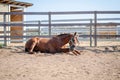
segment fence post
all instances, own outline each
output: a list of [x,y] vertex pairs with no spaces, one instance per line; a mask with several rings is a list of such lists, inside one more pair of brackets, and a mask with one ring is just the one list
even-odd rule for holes
[[6,12],[3,16],[4,22],[4,46],[7,46],[7,42],[6,35]]
[[92,19],[90,19],[90,47],[92,47]]
[[41,33],[40,28],[40,24],[41,24],[39,20],[38,22],[39,26],[38,27],[38,35],[40,36]]
[[94,46],[97,47],[97,11],[95,11],[94,14]]
[[49,23],[49,29],[48,27],[49,31],[49,37],[51,37],[51,12],[48,13]]

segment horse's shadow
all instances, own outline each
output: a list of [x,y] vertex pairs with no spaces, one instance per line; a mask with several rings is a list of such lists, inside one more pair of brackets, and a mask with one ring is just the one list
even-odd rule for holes
[[15,53],[25,53],[24,46],[16,46],[12,47],[8,47],[5,49],[10,49],[10,52]]
[[120,49],[118,47],[114,46],[104,46],[100,47],[78,47],[78,50],[84,50],[82,51],[86,50],[96,53],[107,53],[120,52]]
[[[5,49],[10,49],[10,52],[14,53],[23,54],[29,54],[29,52],[25,52],[25,47],[23,46],[16,46],[12,47],[8,47]],[[60,54],[64,54],[61,52],[55,53],[51,53],[45,52],[35,51],[34,54],[39,55],[53,55],[57,54],[56,55]],[[70,53],[70,55],[71,55],[71,54]]]

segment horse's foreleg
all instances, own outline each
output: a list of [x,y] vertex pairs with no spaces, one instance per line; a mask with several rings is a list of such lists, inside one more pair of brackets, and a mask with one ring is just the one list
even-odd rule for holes
[[62,49],[67,48],[67,45],[66,44],[62,46]]
[[61,52],[65,52],[63,53],[69,52],[69,48],[64,48],[63,50],[63,48],[59,51]]
[[72,53],[76,55],[78,54],[73,50]]
[[80,56],[80,52],[76,50],[73,50],[72,53],[75,53],[73,54],[78,55],[79,54]]
[[82,53],[78,52],[80,51],[74,50],[76,53],[80,55]]

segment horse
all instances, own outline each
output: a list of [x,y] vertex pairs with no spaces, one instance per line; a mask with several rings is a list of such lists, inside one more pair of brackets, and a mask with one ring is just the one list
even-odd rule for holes
[[[33,52],[37,52],[38,51],[46,53],[52,53],[63,52],[67,52],[72,51],[76,56],[76,54],[80,54],[78,51],[74,50],[75,47],[78,42],[78,40],[76,34],[78,33],[75,32],[74,34],[66,33],[54,36],[55,37],[50,38],[36,37],[34,37],[28,40],[25,45],[25,52],[30,52],[28,53],[33,54]],[[69,43],[70,48],[67,48],[66,45],[67,44]]]

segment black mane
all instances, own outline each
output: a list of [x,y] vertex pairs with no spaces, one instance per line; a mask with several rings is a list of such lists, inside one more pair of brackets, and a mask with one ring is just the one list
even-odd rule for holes
[[60,34],[56,36],[59,37],[67,35],[72,35],[69,33],[63,33],[65,34]]

